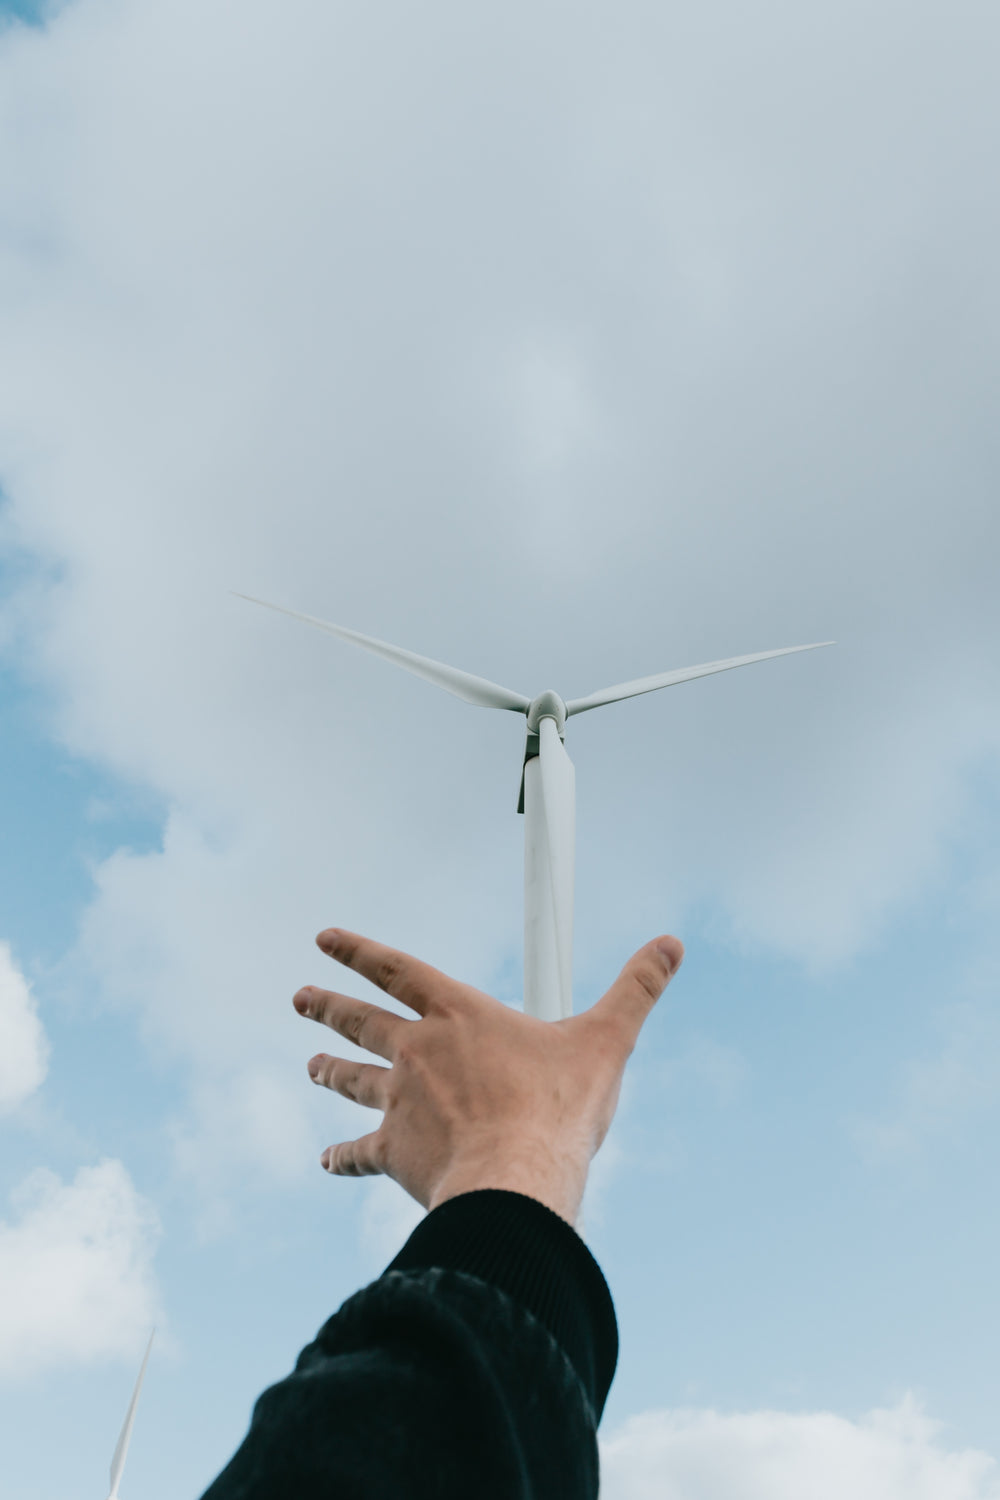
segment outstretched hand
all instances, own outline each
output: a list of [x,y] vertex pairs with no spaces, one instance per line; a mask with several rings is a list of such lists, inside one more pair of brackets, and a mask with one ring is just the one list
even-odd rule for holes
[[314,1082],[384,1114],[377,1131],[328,1148],[321,1159],[326,1171],[340,1175],[389,1174],[428,1209],[464,1192],[482,1188],[510,1189],[538,1199],[573,1224],[577,1219],[590,1162],[607,1133],[617,1104],[623,1071],[643,1024],[683,957],[683,945],[676,937],[659,937],[634,954],[606,994],[588,1011],[558,1022],[545,1022],[523,1014],[409,956],[354,934],[330,928],[316,938],[319,948],[411,1009],[419,1019],[403,1018],[367,1002],[307,985],[292,1000],[296,1009],[389,1063],[389,1067],[317,1053],[307,1066]]

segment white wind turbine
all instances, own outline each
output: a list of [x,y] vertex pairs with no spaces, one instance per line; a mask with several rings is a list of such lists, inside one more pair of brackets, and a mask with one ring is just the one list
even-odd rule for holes
[[112,1460],[110,1474],[110,1491],[108,1500],[119,1500],[119,1485],[127,1454],[133,1428],[137,1404],[148,1362],[155,1334],[154,1328],[151,1333],[118,1441]]
[[474,705],[512,711],[527,717],[527,737],[518,810],[525,815],[524,1006],[526,1013],[550,1021],[571,1015],[575,829],[575,772],[564,746],[566,720],[576,714],[693,679],[772,658],[835,644],[831,641],[786,648],[717,661],[636,679],[566,702],[550,689],[531,699],[492,682],[352,630],[239,593],[238,597],[264,606],[325,631],[384,658]]

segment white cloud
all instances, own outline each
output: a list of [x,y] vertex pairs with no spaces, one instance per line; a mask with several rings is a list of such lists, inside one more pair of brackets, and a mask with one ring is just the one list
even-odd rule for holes
[[1000,1467],[991,1455],[974,1449],[951,1450],[940,1441],[941,1429],[910,1396],[894,1408],[874,1410],[856,1421],[829,1412],[801,1413],[762,1411],[725,1415],[712,1410],[654,1411],[633,1417],[602,1442],[602,1500],[807,1500],[955,1500],[995,1500],[1000,1494]]
[[14,962],[9,945],[0,941],[0,1113],[16,1108],[40,1086],[46,1076],[49,1051],[47,1039],[27,982]]
[[152,1268],[153,1249],[158,1227],[154,1209],[136,1190],[122,1162],[108,1159],[96,1166],[81,1168],[72,1183],[65,1184],[53,1173],[43,1168],[30,1175],[11,1197],[18,1217],[0,1225],[0,1374],[11,1378],[106,1358],[131,1358],[158,1314],[158,1296]]

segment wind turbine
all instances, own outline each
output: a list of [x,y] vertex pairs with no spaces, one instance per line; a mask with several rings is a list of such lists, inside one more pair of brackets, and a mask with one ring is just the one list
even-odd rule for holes
[[632,680],[567,702],[550,689],[531,699],[485,679],[358,632],[250,596],[236,594],[240,598],[280,612],[373,653],[475,705],[515,712],[526,716],[527,733],[518,810],[525,818],[524,1008],[527,1013],[549,1021],[571,1015],[575,829],[575,772],[564,745],[566,721],[576,714],[690,680],[777,657],[832,645],[832,641],[790,647],[721,660]]
[[155,1327],[151,1333],[111,1464],[110,1477],[111,1488],[108,1500],[119,1500],[119,1485],[127,1454],[133,1428],[137,1403],[145,1374],[155,1334]]

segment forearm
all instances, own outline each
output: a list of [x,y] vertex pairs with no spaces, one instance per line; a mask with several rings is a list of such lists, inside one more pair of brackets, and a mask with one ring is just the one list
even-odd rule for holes
[[598,1267],[574,1231],[541,1204],[515,1194],[487,1191],[449,1200],[425,1219],[381,1279],[348,1301],[300,1357],[294,1373],[262,1396],[243,1447],[205,1495],[205,1500],[266,1500],[295,1496],[408,1500],[412,1497],[542,1500],[559,1493],[588,1500],[598,1495],[596,1429],[618,1353],[612,1301]]

